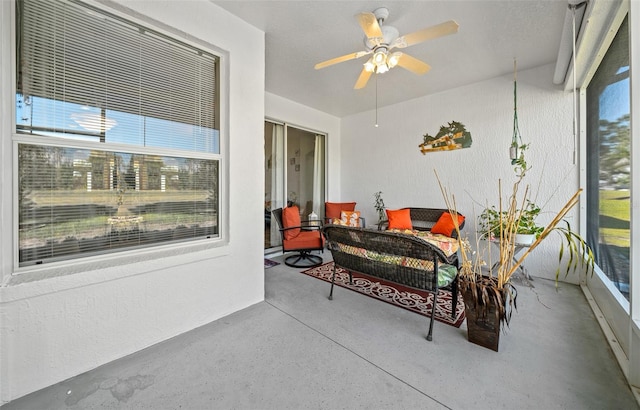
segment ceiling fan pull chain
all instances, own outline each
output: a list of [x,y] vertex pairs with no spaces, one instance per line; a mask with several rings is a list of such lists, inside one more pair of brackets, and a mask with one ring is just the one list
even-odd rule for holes
[[374,125],[377,129],[378,125],[378,74],[375,74],[375,123]]

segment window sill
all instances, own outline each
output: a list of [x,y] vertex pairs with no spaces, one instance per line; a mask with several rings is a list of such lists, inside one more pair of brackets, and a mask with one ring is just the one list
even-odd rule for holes
[[179,245],[169,245],[148,250],[134,250],[83,260],[67,261],[43,266],[33,267],[15,272],[10,276],[4,278],[4,282],[0,288],[0,300],[5,303],[91,285],[149,273],[154,271],[170,269],[172,267],[184,265],[199,261],[221,257],[230,254],[228,243],[220,241],[203,243],[187,243]]

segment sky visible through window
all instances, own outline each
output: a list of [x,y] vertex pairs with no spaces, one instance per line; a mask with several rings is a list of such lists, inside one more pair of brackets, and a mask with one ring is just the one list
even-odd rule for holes
[[[623,116],[629,114],[630,100],[629,90],[630,90],[629,78],[627,75],[623,80],[610,84],[605,88],[600,97],[600,118],[613,122],[618,120]],[[629,66],[619,68],[617,74],[621,74],[629,71]]]
[[[139,146],[164,148],[197,152],[220,154],[219,131],[214,129],[183,123],[112,110],[105,110],[105,116],[109,124],[105,132],[103,142],[115,144],[126,144]],[[55,136],[99,142],[102,138],[99,130],[88,128],[73,119],[75,115],[92,115],[99,119],[102,111],[98,108],[38,97],[31,97],[25,102],[19,94],[16,115],[16,123],[19,128],[30,129],[37,134],[48,136]]]

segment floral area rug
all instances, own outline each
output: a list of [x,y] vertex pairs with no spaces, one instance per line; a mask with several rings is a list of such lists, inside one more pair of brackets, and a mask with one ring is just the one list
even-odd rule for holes
[[280,264],[281,263],[265,258],[264,259],[264,268],[267,269]]
[[[361,273],[352,272],[353,282],[349,284],[349,272],[339,267],[336,272],[335,285],[346,288],[406,309],[425,316],[430,317],[433,304],[433,294],[425,291],[416,290],[393,283],[384,281]],[[459,292],[455,315],[451,318],[451,305],[452,295],[450,291],[445,289],[440,289],[438,294],[435,319],[441,322],[459,328],[465,319],[463,298]],[[330,262],[301,272],[305,274],[330,283],[333,272],[334,262]]]

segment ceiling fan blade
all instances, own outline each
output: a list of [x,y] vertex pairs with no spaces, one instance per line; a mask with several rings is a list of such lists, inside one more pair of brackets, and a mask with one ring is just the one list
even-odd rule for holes
[[360,89],[365,87],[372,73],[363,68],[357,81],[354,87],[354,89]]
[[321,62],[315,65],[315,70],[320,69],[339,63],[350,60],[359,58],[363,56],[371,53],[373,51],[361,51],[352,53]]
[[403,53],[399,58],[397,65],[406,69],[416,74],[421,75],[427,73],[431,69],[430,65],[409,55]]
[[372,13],[361,13],[356,15],[358,22],[363,30],[368,39],[377,38],[382,38],[383,34],[379,24],[374,14]]
[[459,26],[456,21],[451,20],[446,22],[417,31],[397,38],[390,48],[403,48],[429,40],[443,36],[453,34],[458,31]]

